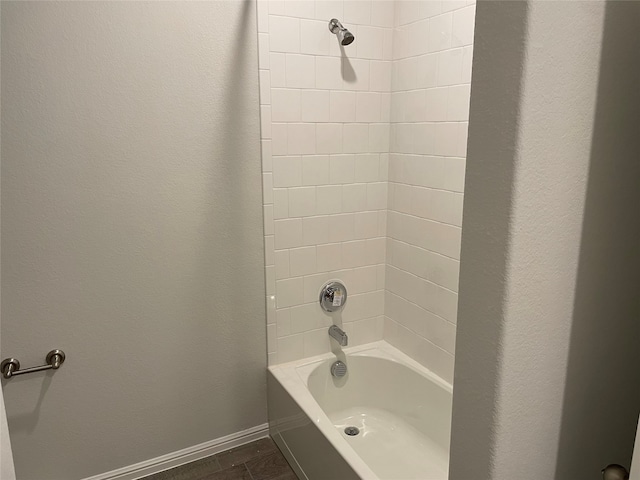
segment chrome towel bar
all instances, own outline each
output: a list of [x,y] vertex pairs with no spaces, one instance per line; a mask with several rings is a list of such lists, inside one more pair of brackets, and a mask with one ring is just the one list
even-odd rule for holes
[[9,379],[13,376],[52,369],[57,370],[64,363],[66,356],[62,350],[54,349],[47,354],[46,359],[46,365],[41,365],[20,370],[20,362],[14,358],[5,358],[0,364],[0,370],[5,379]]

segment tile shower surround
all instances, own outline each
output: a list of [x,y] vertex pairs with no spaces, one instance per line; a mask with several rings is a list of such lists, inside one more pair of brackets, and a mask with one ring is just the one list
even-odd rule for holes
[[[474,6],[468,2],[313,1],[258,1],[259,59],[262,135],[269,364],[276,364],[331,350],[326,328],[334,322],[343,325],[352,346],[384,338],[449,380],[452,374],[456,315],[462,197],[464,177]],[[343,313],[333,318],[322,312],[317,303],[319,289],[328,279],[343,279],[349,290],[349,299]],[[328,19],[337,18],[357,37],[353,44],[342,48],[328,29]]]

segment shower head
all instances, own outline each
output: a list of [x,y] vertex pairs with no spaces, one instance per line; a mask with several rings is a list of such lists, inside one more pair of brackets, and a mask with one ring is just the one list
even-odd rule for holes
[[342,25],[340,21],[334,18],[329,23],[329,29],[332,33],[336,34],[341,45],[349,45],[355,40],[355,36],[348,30]]

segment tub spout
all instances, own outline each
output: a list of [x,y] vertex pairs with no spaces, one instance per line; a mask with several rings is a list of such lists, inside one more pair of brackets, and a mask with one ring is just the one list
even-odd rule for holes
[[335,325],[332,325],[328,331],[329,335],[333,338],[342,346],[348,346],[348,337],[346,333],[342,329]]

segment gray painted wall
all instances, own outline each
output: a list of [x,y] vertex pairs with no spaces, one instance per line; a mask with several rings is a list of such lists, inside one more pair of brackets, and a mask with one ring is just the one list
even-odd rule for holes
[[640,48],[640,2],[504,2],[482,1],[477,3],[477,14],[464,211],[450,476],[451,480],[519,478],[568,480],[600,478],[600,469],[610,462],[629,465],[640,401],[640,321],[640,242],[640,217],[636,211],[640,202],[640,147],[638,129],[640,122],[640,65],[637,61]]
[[63,348],[69,359],[58,372],[17,377],[3,384],[18,477],[23,480],[75,479],[115,469],[252,427],[266,422],[266,363],[256,27],[254,2],[2,2],[2,355],[18,357],[24,366],[40,364],[48,349]]

